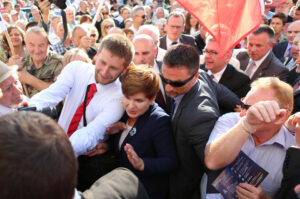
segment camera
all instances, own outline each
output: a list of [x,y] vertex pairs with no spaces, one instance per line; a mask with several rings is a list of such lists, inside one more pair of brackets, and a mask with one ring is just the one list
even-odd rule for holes
[[21,111],[33,111],[42,113],[50,117],[55,120],[59,119],[58,118],[58,114],[57,111],[55,107],[47,107],[40,109],[36,108],[38,107],[32,106],[25,106],[27,107],[23,106],[25,107],[20,107],[16,110]]
[[[54,4],[60,8],[61,9],[65,9],[67,7],[66,4],[66,0],[48,0],[49,2]],[[40,0],[42,1],[44,0]]]

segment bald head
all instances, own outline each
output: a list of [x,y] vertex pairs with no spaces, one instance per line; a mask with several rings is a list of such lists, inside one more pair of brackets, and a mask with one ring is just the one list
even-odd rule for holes
[[287,38],[290,44],[291,42],[291,45],[295,37],[299,32],[300,34],[300,20],[298,20],[296,21],[291,23],[288,27],[287,34]]
[[138,35],[144,34],[148,35],[152,38],[155,43],[156,46],[158,44],[159,34],[159,30],[156,26],[147,24],[148,25],[143,25],[139,28],[138,33]]
[[154,63],[157,51],[157,48],[153,40],[149,35],[142,34],[136,36],[133,41],[135,52],[134,58],[133,60],[136,65],[143,64],[147,64],[151,66],[154,66]]

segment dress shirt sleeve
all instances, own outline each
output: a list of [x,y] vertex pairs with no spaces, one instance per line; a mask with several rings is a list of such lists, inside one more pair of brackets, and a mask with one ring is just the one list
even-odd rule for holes
[[62,101],[72,88],[74,83],[74,74],[77,73],[76,68],[76,66],[72,63],[68,65],[67,65],[58,76],[56,81],[47,88],[33,96],[28,103],[36,105],[38,107],[42,108],[50,106],[55,106],[61,101]]
[[237,113],[228,113],[226,114],[225,114],[220,117],[219,118],[215,124],[213,129],[209,137],[209,139],[206,145],[208,145],[215,140],[221,137],[235,125],[238,121],[236,114],[239,114]]
[[104,139],[104,133],[107,127],[112,124],[120,120],[124,112],[123,104],[122,103],[121,98],[115,98],[108,103],[103,105],[105,107],[103,111],[97,115],[95,119],[86,126],[74,132],[70,138],[70,141],[77,157],[93,149],[99,142],[100,141]]

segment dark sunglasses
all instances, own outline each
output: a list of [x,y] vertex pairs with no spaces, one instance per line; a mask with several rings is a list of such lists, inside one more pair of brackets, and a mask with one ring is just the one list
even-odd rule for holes
[[90,36],[92,37],[96,37],[96,34],[91,34]]
[[144,19],[146,18],[146,15],[141,15],[143,16],[138,16]]
[[164,78],[162,74],[160,74],[161,80],[164,82],[162,83],[168,84],[174,87],[181,87],[185,85],[187,83],[193,79],[196,73],[194,74],[189,78],[187,80],[181,81],[172,81]]
[[108,15],[110,13],[106,12],[102,12],[102,15]]
[[247,110],[253,105],[246,104],[242,102],[241,107],[242,110],[245,110],[243,109]]
[[105,25],[104,28],[110,28],[114,27],[112,24],[110,25]]

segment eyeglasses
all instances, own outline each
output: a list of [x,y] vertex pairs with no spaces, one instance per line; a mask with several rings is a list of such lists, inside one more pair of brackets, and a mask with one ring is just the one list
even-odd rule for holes
[[208,49],[203,49],[203,54],[217,55],[218,55],[218,52],[216,51],[212,51],[214,50],[210,51],[206,50]]
[[193,79],[196,73],[194,74],[189,78],[187,80],[181,81],[172,81],[164,78],[164,77],[161,73],[160,75],[161,79],[163,82],[163,83],[171,85],[173,87],[181,87],[185,85],[187,83]]
[[105,25],[104,28],[107,28],[105,29],[110,28],[114,27],[115,26],[111,24],[112,25]]
[[242,110],[245,110],[243,109],[247,110],[253,105],[246,104],[242,102],[241,107]]
[[96,37],[96,34],[91,34],[90,36],[92,37]]
[[102,12],[102,15],[108,15],[110,13],[106,12]]

